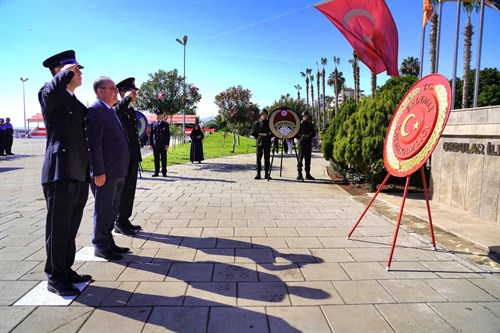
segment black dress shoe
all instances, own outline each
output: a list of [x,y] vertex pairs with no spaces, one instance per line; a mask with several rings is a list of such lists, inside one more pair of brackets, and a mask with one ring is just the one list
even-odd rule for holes
[[163,177],[167,177],[167,174],[165,173],[162,174]]
[[130,220],[126,219],[124,220],[117,220],[115,223],[115,224],[122,225],[134,231],[138,231],[143,228],[139,225],[135,225],[131,224]]
[[134,236],[136,233],[136,231],[129,228],[121,224],[115,223],[114,228],[114,232],[120,234],[130,236]]
[[97,257],[105,259],[109,261],[110,260],[119,260],[123,258],[123,256],[114,252],[113,250],[108,250],[104,251],[94,251],[94,255]]
[[156,173],[152,174],[152,177],[158,177],[160,176]]
[[67,279],[70,283],[80,283],[87,282],[92,280],[92,276],[87,274],[84,274],[80,275],[75,272],[71,273],[70,273]]
[[126,247],[121,247],[114,245],[116,246],[112,246],[112,251],[117,254],[124,254],[130,252],[130,248]]
[[80,294],[80,290],[72,285],[70,282],[64,280],[60,280],[55,282],[48,281],[47,288],[48,291],[56,294],[60,296],[75,296],[79,294]]
[[312,175],[308,174],[306,174],[306,179],[309,180],[315,180],[315,179]]

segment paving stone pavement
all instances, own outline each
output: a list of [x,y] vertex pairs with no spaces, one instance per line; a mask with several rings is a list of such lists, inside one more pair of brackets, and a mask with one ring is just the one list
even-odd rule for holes
[[43,271],[45,256],[44,242],[45,204],[39,180],[45,140],[15,140],[14,149],[18,156],[0,159],[0,332],[181,332],[185,333],[306,332],[500,332],[500,278],[486,266],[475,265],[440,247],[434,251],[429,238],[401,228],[390,272],[386,267],[394,230],[394,221],[369,211],[349,241],[346,236],[365,207],[328,180],[324,167],[326,163],[318,153],[314,153],[312,173],[317,181],[296,182],[295,156],[286,156],[283,160],[283,177],[274,168],[272,181],[254,180],[254,155],[243,155],[168,167],[168,178],[152,178],[146,172],[138,182],[133,223],[142,225],[144,229],[134,237],[116,236],[118,245],[131,247],[133,252],[116,262],[97,261],[88,255],[91,245],[93,197],[89,197],[77,241],[79,256],[73,267],[79,272],[93,275],[95,281],[86,286],[81,295],[61,305],[30,305],[20,301],[31,295],[39,302],[50,294],[44,290],[33,296],[34,290],[46,280]]

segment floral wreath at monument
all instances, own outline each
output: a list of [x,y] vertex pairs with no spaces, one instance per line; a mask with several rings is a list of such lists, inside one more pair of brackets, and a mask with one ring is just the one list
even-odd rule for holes
[[298,133],[300,129],[300,119],[296,112],[288,108],[284,107],[280,107],[271,111],[269,118],[270,129],[274,136],[278,137],[280,139],[289,139],[295,137]]

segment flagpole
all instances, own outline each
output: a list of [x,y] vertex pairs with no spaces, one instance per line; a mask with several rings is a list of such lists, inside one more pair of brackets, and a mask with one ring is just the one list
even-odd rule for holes
[[438,27],[437,38],[436,53],[436,57],[435,68],[433,72],[434,73],[438,73],[439,60],[440,40],[441,29],[442,13],[442,9],[443,3],[441,2],[439,2],[439,12]]
[[420,67],[419,78],[422,78],[423,71],[424,57],[424,50],[425,34],[425,30],[426,24],[424,27],[423,25],[421,36],[421,46],[420,59],[421,57]]
[[454,51],[453,69],[452,78],[452,92],[451,107],[450,111],[454,109],[454,105],[456,93],[456,81],[457,63],[458,51],[459,33],[460,17],[460,13],[461,1],[457,1],[456,20],[455,40]]
[[476,61],[475,86],[474,90],[474,94],[473,107],[476,108],[477,106],[478,93],[479,83],[480,61],[481,60],[482,38],[483,30],[484,12],[485,0],[483,0],[482,2],[481,0],[480,19],[479,25],[478,42]]

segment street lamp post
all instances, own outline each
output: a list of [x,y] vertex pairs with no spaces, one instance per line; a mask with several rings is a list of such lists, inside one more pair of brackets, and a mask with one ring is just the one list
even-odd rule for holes
[[22,78],[21,76],[20,80],[22,81],[23,87],[23,102],[24,120],[24,129],[26,133],[26,117],[25,100],[25,82],[28,81],[29,78]]
[[186,121],[185,117],[186,109],[185,111],[186,99],[186,50],[186,46],[188,38],[188,36],[184,34],[182,41],[181,40],[177,38],[176,41],[182,45],[184,46],[184,53],[183,74],[183,113],[182,134],[182,142],[185,143],[185,133]]

